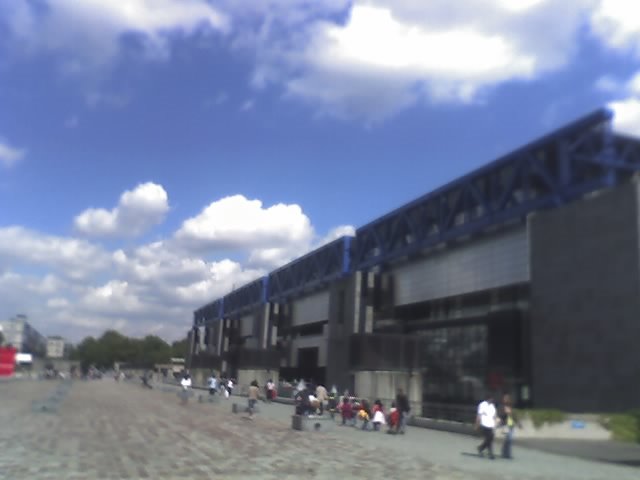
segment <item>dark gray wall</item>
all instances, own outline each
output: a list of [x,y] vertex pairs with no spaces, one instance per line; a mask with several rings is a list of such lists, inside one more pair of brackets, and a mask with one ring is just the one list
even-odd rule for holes
[[356,278],[361,273],[356,273],[330,286],[330,301],[328,330],[328,341],[326,383],[328,388],[335,384],[341,392],[345,389],[353,390],[354,386],[349,367],[349,337],[354,331],[354,319],[357,309],[357,305],[360,300],[360,292],[358,288]]
[[558,408],[569,411],[617,411],[640,406],[640,246],[638,232],[638,195],[636,183],[631,183],[559,209],[532,215],[529,220],[531,255],[531,304],[532,310],[531,335],[533,387],[532,391],[534,406],[540,408]]

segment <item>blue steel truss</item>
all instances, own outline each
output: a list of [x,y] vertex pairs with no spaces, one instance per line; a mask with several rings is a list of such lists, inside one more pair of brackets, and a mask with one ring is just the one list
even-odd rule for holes
[[278,302],[330,282],[355,270],[366,269],[408,255],[414,254],[438,244],[481,232],[489,227],[512,221],[523,220],[533,211],[560,206],[594,190],[615,185],[640,169],[640,139],[611,133],[611,112],[602,109],[582,118],[418,199],[403,206],[358,229],[355,237],[343,237],[316,250],[261,278],[242,287],[194,312],[194,327],[244,312],[268,301]]
[[344,236],[315,250],[279,269],[269,274],[269,301],[279,301],[327,283],[350,273],[350,256],[352,236]]
[[226,295],[223,299],[223,314],[225,318],[234,315],[240,314],[255,307],[256,306],[266,302],[268,286],[268,277],[264,276],[237,289]]
[[634,171],[636,170],[635,165],[640,164],[640,139],[623,135],[617,134],[614,137],[614,142],[616,153],[616,164],[622,169],[626,168]]
[[514,220],[522,220],[531,212],[564,204],[594,190],[613,185],[640,168],[639,141],[611,133],[611,113],[603,108],[513,152],[358,229],[355,238],[352,261],[354,269],[364,269],[396,259],[457,238],[478,233],[491,226]]
[[203,326],[214,321],[220,320],[223,316],[224,312],[223,311],[223,297],[210,303],[199,309],[194,312],[194,326]]

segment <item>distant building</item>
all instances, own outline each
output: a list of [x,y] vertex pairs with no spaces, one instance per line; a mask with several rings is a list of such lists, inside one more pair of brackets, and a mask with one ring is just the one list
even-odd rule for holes
[[5,345],[11,345],[16,348],[19,353],[28,353],[38,357],[43,357],[46,353],[46,339],[29,323],[26,315],[17,315],[9,320],[0,322],[1,329],[3,333]]
[[47,337],[46,344],[46,357],[50,359],[59,359],[65,357],[65,341],[62,337],[56,336]]

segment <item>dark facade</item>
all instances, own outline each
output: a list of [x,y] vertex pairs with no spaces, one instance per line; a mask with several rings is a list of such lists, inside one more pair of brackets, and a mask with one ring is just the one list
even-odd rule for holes
[[532,320],[531,331],[533,375],[533,397],[536,405],[575,411],[617,411],[640,405],[640,350],[637,343],[640,338],[640,242],[639,236],[638,183],[632,182],[613,190],[600,192],[592,197],[560,209],[533,215],[529,223],[532,242],[531,259]]
[[217,368],[232,375],[244,370],[278,371],[282,379],[306,378],[389,401],[398,387],[406,388],[416,409],[426,416],[457,419],[489,391],[511,393],[520,406],[578,411],[620,411],[640,405],[640,350],[634,348],[640,333],[640,199],[633,172],[640,170],[640,141],[611,133],[609,113],[601,110],[509,154],[358,229],[354,237],[342,237],[194,312],[191,368]]

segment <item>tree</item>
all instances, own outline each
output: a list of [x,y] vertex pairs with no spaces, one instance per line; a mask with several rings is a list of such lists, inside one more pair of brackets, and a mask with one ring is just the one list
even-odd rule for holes
[[112,368],[116,362],[139,368],[150,368],[159,363],[167,363],[172,353],[172,347],[159,337],[150,335],[141,339],[129,338],[113,330],[108,330],[99,338],[87,337],[77,346],[72,354],[72,359],[81,362],[81,366],[85,370],[93,365],[99,368]]
[[178,341],[174,341],[171,346],[171,356],[178,358],[186,358],[188,353],[189,347],[189,341],[187,337]]
[[4,344],[5,339],[4,335],[2,331],[0,331],[0,346],[3,346]]

